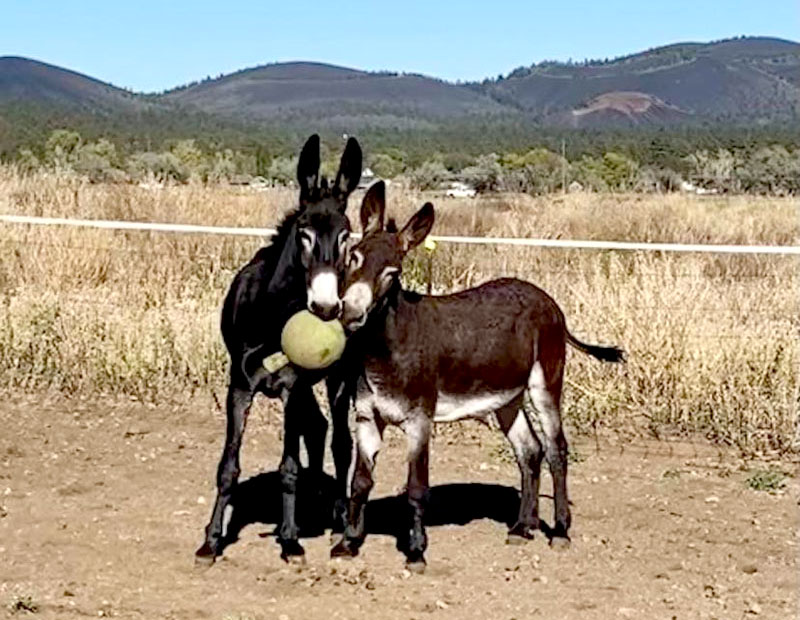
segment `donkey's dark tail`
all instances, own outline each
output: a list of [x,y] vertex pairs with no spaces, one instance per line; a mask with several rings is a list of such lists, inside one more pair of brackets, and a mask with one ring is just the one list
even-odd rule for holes
[[615,346],[606,347],[584,343],[580,341],[567,331],[566,336],[567,342],[574,347],[602,361],[611,362],[626,362],[625,351]]

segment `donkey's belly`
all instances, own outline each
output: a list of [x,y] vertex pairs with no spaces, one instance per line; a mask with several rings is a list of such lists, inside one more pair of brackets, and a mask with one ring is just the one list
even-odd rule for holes
[[517,397],[521,393],[522,388],[481,394],[455,394],[439,393],[434,415],[434,422],[450,422],[466,418],[485,418]]

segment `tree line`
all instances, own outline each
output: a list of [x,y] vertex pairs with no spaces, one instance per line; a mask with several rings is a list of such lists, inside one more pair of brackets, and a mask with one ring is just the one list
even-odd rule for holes
[[[484,140],[483,149],[465,139],[448,141],[446,133],[438,132],[439,140],[433,140],[431,134],[419,131],[417,141],[391,139],[390,133],[377,133],[366,156],[366,164],[381,178],[403,177],[418,189],[438,189],[453,181],[465,182],[480,192],[507,191],[541,194],[579,187],[599,191],[645,191],[668,192],[692,187],[722,193],[797,194],[800,190],[800,147],[789,140],[733,138],[704,142],[701,136],[689,141],[679,133],[646,134],[600,133],[547,134],[532,142]],[[141,143],[118,143],[110,137],[86,138],[74,129],[55,129],[40,143],[20,148],[13,159],[24,173],[43,169],[82,176],[93,182],[141,182],[147,180],[176,183],[242,183],[258,176],[271,183],[285,185],[294,182],[296,161],[289,137],[269,143],[269,147],[248,145],[230,148],[220,142],[190,138],[164,139],[157,148],[143,148]],[[342,134],[328,135],[323,148],[323,171],[334,172]]]

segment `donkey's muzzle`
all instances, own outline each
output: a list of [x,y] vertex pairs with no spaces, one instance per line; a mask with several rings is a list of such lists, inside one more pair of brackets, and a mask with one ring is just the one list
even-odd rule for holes
[[329,321],[338,318],[342,310],[342,302],[338,299],[335,303],[331,304],[312,301],[308,304],[308,310],[324,321]]

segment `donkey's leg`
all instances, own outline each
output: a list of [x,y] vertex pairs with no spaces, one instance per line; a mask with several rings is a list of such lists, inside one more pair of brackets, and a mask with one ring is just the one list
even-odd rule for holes
[[356,460],[352,478],[347,524],[341,539],[331,550],[331,557],[344,557],[357,555],[365,537],[364,509],[370,492],[374,484],[373,473],[377,456],[382,440],[383,431],[385,426],[381,419],[370,416],[358,416],[356,433],[357,447]]
[[282,521],[278,531],[278,541],[281,546],[281,556],[283,560],[302,559],[306,552],[298,541],[298,527],[296,521],[296,509],[297,485],[300,472],[299,447],[304,419],[303,407],[308,406],[313,396],[310,385],[296,385],[289,391],[284,393],[284,436],[283,455],[279,468],[282,490]]
[[352,451],[353,445],[349,427],[349,413],[351,398],[351,393],[347,384],[343,379],[332,378],[327,381],[327,387],[333,425],[332,444],[332,450],[336,474],[333,533],[343,533],[347,520],[347,495],[349,480],[349,471],[352,459]]
[[317,490],[322,491],[322,480],[323,474],[325,443],[328,425],[327,420],[320,410],[319,404],[310,387],[299,386],[293,396],[297,399],[292,408],[294,412],[299,413],[302,417],[302,428],[301,432],[308,456],[308,470],[317,485]]
[[408,569],[417,572],[422,572],[425,567],[424,554],[427,548],[428,541],[424,525],[424,514],[429,498],[429,448],[431,429],[431,419],[421,411],[402,426],[407,436],[409,469],[407,488],[411,525],[406,549],[407,563]]
[[541,445],[533,432],[528,419],[523,409],[523,397],[521,395],[496,412],[498,423],[512,446],[521,474],[521,492],[519,513],[516,523],[510,528],[507,540],[508,544],[516,544],[533,538],[535,530],[539,529],[538,508],[539,479],[541,461],[543,456]]
[[196,561],[200,563],[212,563],[221,550],[221,543],[225,533],[226,522],[230,517],[227,510],[234,489],[237,483],[240,472],[239,454],[248,412],[253,399],[253,391],[249,388],[238,387],[233,377],[229,386],[226,404],[227,423],[225,444],[217,473],[217,496],[210,520],[206,528],[206,537],[204,542],[196,552]]
[[545,380],[540,363],[536,361],[531,373],[528,389],[534,409],[531,413],[532,420],[538,436],[544,447],[545,454],[553,480],[555,512],[555,522],[551,539],[551,545],[558,548],[565,548],[569,546],[568,532],[571,521],[567,490],[567,442],[563,432],[560,411],[561,377],[548,384]]

